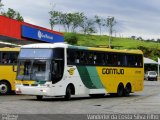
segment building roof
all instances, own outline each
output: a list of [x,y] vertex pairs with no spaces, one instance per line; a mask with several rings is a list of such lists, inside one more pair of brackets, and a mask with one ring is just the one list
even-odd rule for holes
[[144,64],[159,64],[157,62],[151,59],[144,57]]
[[36,43],[36,41],[22,40],[18,40],[18,39],[5,36],[0,35],[0,47],[13,47],[18,46],[16,47],[23,45],[29,44]]

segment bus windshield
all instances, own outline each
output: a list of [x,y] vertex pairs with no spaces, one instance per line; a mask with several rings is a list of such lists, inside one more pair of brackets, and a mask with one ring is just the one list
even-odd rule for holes
[[50,60],[46,60],[41,59],[37,60],[19,60],[18,65],[18,70],[17,79],[22,80],[29,80],[44,81],[49,81],[50,77]]
[[19,59],[51,59],[53,52],[53,50],[51,49],[42,49],[32,48],[34,49],[30,48],[31,49],[26,48],[22,48],[20,54],[19,55]]

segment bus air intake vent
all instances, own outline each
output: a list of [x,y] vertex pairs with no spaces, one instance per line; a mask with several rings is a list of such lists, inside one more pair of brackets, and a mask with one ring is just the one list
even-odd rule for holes
[[29,86],[29,84],[22,84],[25,86]]
[[31,86],[38,86],[38,84],[31,84]]

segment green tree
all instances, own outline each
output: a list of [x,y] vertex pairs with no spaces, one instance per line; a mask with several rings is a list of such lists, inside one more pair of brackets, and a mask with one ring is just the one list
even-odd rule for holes
[[72,16],[72,32],[75,32],[75,29],[79,27],[83,21],[85,17],[84,14],[85,13],[83,13],[75,12],[77,13],[73,13]]
[[66,13],[65,19],[65,23],[67,28],[68,33],[70,30],[70,28],[72,24],[73,20],[73,14],[71,13]]
[[0,0],[0,11],[4,5],[2,4],[2,0]]
[[77,35],[74,33],[69,34],[71,33],[67,34],[65,34],[65,37],[64,35],[65,40],[68,44],[77,45],[78,39]]
[[60,13],[59,18],[60,16],[60,22],[59,20],[60,26],[61,24],[64,28],[65,32],[67,32],[67,28],[66,23],[67,14],[65,13]]
[[158,37],[157,42],[160,43],[160,39]]
[[92,19],[88,19],[86,16],[80,26],[81,27],[83,32],[85,33],[83,34],[87,34],[96,33],[96,28],[94,26],[94,21]]
[[15,19],[19,21],[24,21],[23,17],[21,16],[19,12],[18,11]]
[[97,15],[95,15],[95,23],[98,25],[100,34],[101,36],[101,28],[103,25],[103,19],[101,18]]
[[113,34],[114,29],[113,28],[116,24],[117,23],[114,17],[109,17],[104,21],[107,23],[103,24],[109,29],[109,47],[111,47],[112,34]]
[[9,7],[7,12],[1,12],[2,15],[7,17],[10,18],[15,19],[20,21],[24,21],[23,17],[20,15],[20,13],[11,8],[10,9]]
[[109,28],[109,32],[110,36],[112,36],[114,29],[113,30],[114,27],[117,23],[114,17],[108,17],[106,21],[106,24],[104,24],[108,27],[106,28]]
[[74,17],[72,16],[75,16],[71,13],[62,13],[59,15],[60,19],[60,23],[64,28],[65,32],[69,32],[72,25],[73,25]]
[[49,18],[51,28],[53,31],[54,26],[60,23],[60,15],[61,13],[57,11],[51,11],[49,12],[50,16],[50,20]]
[[83,21],[85,16],[83,15],[85,14],[77,12],[73,13],[66,13],[55,11],[51,11],[49,12],[50,16],[50,21],[49,19],[51,27],[52,30],[55,25],[60,25],[64,27],[65,32],[71,32],[69,31],[75,32],[76,30],[76,28],[80,27],[80,25]]

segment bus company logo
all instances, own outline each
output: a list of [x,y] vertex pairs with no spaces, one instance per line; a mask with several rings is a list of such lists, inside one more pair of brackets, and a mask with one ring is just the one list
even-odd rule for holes
[[70,75],[73,75],[74,73],[75,68],[70,68],[68,71]]
[[37,34],[39,39],[43,39],[41,38],[53,40],[53,36],[49,36],[47,33],[43,33],[43,32],[39,30]]

